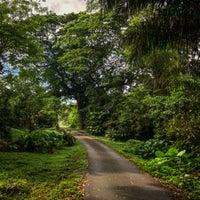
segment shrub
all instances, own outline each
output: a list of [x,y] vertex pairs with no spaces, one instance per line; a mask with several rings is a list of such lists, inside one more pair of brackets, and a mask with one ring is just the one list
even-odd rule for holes
[[62,133],[63,131],[63,137],[62,135],[63,139],[67,145],[68,146],[72,146],[76,143],[76,139],[75,138],[71,133],[72,132],[69,132],[65,129],[61,129]]
[[0,139],[0,151],[6,151],[8,147],[8,145],[6,141]]
[[127,141],[125,147],[123,149],[124,152],[131,153],[136,155],[140,154],[142,149],[145,142],[143,141],[131,139]]
[[179,188],[183,190],[187,190],[190,194],[191,195],[191,199],[198,199],[200,192],[199,190],[200,186],[199,179],[199,175],[200,159],[197,157],[193,157],[184,150],[180,151],[174,147],[170,147],[166,152],[166,153],[162,151],[156,151],[156,157],[145,164],[145,169],[155,176],[163,179],[170,183],[174,184],[175,185]]
[[22,136],[13,144],[12,143],[12,148],[16,149],[20,151],[36,152],[47,153],[53,153],[56,149],[60,149],[61,148],[65,145],[70,145],[70,146],[74,144],[73,137],[74,136],[67,136],[68,133],[63,134],[56,131],[47,131],[40,129],[38,130],[36,130],[30,133],[27,133]]
[[97,112],[90,112],[87,117],[87,127],[86,127],[88,132],[93,135],[100,136],[106,135],[105,134],[105,129],[104,124],[106,120],[106,116],[104,112],[100,111],[95,111]]
[[147,140],[153,137],[153,122],[152,117],[146,114],[148,110],[148,104],[143,101],[145,96],[149,93],[143,87],[139,87],[137,88],[136,88],[126,95],[122,97],[121,96],[119,100],[114,99],[115,104],[112,105],[110,110],[111,110],[109,114],[109,125],[106,131],[106,135],[111,138],[115,140],[126,140],[128,139]]
[[151,158],[155,157],[155,152],[159,150],[166,151],[169,145],[169,144],[165,138],[159,135],[155,135],[154,138],[149,140],[145,142],[143,146],[139,152],[140,153],[138,154],[144,158]]
[[44,110],[40,111],[40,112],[37,119],[37,126],[41,128],[47,128],[54,127],[56,126],[58,122],[58,118],[57,114],[53,111],[47,111]]
[[2,139],[7,140],[7,141],[11,139],[10,128],[11,127],[5,126],[1,123],[0,124],[0,139]]
[[117,139],[121,138],[119,132],[115,129],[117,128],[111,127],[110,127],[106,130],[105,135],[106,137],[112,140],[119,140]]

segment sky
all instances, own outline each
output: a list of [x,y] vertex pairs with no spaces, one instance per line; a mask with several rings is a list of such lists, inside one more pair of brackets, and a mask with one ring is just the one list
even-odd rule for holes
[[84,11],[86,8],[86,4],[84,0],[45,0],[47,1],[43,4],[46,6],[51,10],[57,14],[59,15],[60,14],[64,14],[73,12],[77,13],[81,11]]

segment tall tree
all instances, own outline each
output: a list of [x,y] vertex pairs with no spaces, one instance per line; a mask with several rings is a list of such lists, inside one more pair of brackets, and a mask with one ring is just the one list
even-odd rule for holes
[[[112,84],[117,81],[112,78],[114,74],[119,78],[120,70],[124,67],[122,56],[118,56],[119,46],[119,39],[117,35],[118,30],[118,24],[112,22],[109,17],[100,15],[99,13],[93,14],[79,13],[78,15],[71,17],[63,29],[59,30],[61,34],[64,34],[57,43],[50,51],[54,53],[53,62],[46,67],[45,73],[50,83],[50,87],[55,91],[57,95],[70,97],[76,99],[77,101],[80,118],[80,123],[83,128],[87,111],[86,108],[94,93],[97,95],[97,90],[106,93],[110,86],[112,79]],[[114,68],[118,65],[118,69]]]

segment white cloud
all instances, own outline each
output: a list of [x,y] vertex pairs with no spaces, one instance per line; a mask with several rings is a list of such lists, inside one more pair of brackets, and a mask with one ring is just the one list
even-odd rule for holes
[[49,9],[58,14],[62,14],[74,12],[77,13],[81,11],[84,11],[86,8],[86,4],[84,0],[46,0],[45,4],[44,2],[43,4],[49,8]]

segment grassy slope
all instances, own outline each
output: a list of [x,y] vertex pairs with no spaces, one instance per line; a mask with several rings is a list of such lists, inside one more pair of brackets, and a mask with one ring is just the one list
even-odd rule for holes
[[82,181],[83,175],[86,171],[87,162],[86,157],[85,151],[81,145],[76,145],[72,147],[67,147],[52,154],[23,153],[19,152],[0,152],[0,200],[27,200],[47,200],[72,199],[77,200],[82,199],[83,193],[80,185]]

